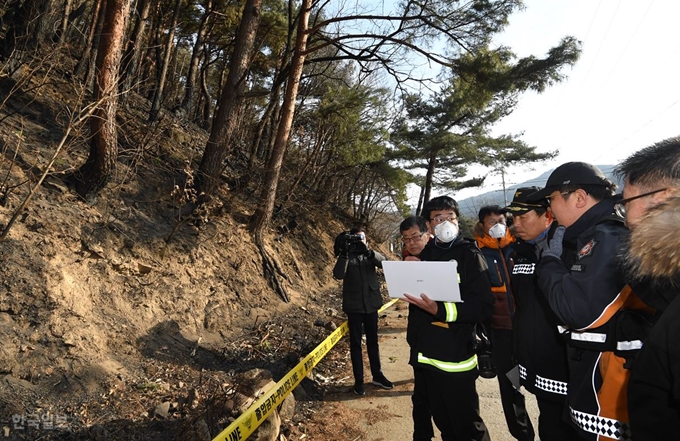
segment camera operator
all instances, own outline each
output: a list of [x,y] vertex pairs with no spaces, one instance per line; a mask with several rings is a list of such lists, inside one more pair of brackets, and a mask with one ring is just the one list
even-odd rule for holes
[[353,390],[357,395],[365,395],[362,350],[362,328],[366,335],[366,346],[374,385],[387,389],[393,389],[393,383],[386,379],[381,370],[378,341],[378,310],[382,305],[382,298],[376,272],[376,267],[382,268],[382,262],[386,258],[381,254],[368,248],[365,232],[360,228],[354,228],[340,240],[340,246],[336,253],[338,257],[333,273],[334,278],[343,280],[343,310],[348,318],[350,345],[350,353],[355,383]]

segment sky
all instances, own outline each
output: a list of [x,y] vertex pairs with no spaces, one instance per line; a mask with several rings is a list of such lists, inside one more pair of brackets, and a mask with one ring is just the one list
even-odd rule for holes
[[[513,15],[505,32],[498,36],[497,43],[508,46],[520,57],[531,55],[542,57],[565,36],[572,35],[582,42],[582,55],[576,65],[563,71],[569,78],[539,94],[530,92],[521,96],[516,110],[494,128],[493,135],[524,133],[521,139],[541,152],[559,150],[556,160],[510,169],[506,177],[506,186],[523,182],[565,162],[580,161],[596,164],[616,164],[641,148],[670,137],[680,135],[680,40],[677,29],[677,21],[680,16],[680,0],[525,0],[526,9]],[[499,177],[490,175],[483,187],[463,190],[452,195],[460,199],[503,188]],[[485,175],[485,171],[477,169],[471,175]],[[545,182],[535,182],[541,187]]]

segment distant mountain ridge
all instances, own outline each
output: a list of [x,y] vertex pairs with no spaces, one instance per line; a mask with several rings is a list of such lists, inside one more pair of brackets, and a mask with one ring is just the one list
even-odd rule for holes
[[[521,183],[510,186],[506,189],[506,200],[503,196],[503,192],[498,190],[486,192],[478,195],[459,200],[457,200],[460,206],[461,214],[465,216],[476,218],[479,210],[482,206],[489,205],[496,205],[505,206],[505,200],[510,203],[517,188],[532,186],[543,187],[551,173],[556,168],[552,168],[537,176]],[[606,176],[617,184],[618,192],[621,191],[623,184],[613,176],[613,172],[615,165],[607,164],[609,165],[596,165]]]

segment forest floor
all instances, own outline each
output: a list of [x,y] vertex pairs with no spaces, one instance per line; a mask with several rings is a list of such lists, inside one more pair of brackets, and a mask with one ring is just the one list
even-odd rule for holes
[[[266,238],[266,251],[277,265],[277,276],[289,297],[287,302],[277,295],[265,273],[262,255],[246,228],[262,176],[250,176],[250,186],[239,180],[243,165],[234,160],[227,165],[219,194],[199,213],[183,218],[181,193],[187,172],[195,170],[208,134],[167,114],[158,124],[147,124],[148,102],[132,95],[118,114],[120,154],[114,178],[96,199],[84,201],[61,178],[83,164],[88,155],[87,128],[76,125],[67,137],[66,129],[77,113],[80,94],[68,80],[69,65],[47,70],[21,69],[14,78],[0,77],[0,231],[8,234],[0,243],[0,390],[0,438],[11,440],[207,440],[217,435],[237,416],[233,410],[235,393],[245,387],[242,373],[254,368],[267,369],[277,381],[345,320],[341,310],[340,282],[331,279],[333,236],[349,225],[342,215],[315,207],[308,201],[279,209]],[[295,417],[282,423],[281,432],[288,439],[321,441],[398,439],[383,437],[385,424],[409,431],[410,369],[401,355],[404,311],[398,306],[381,318],[381,341],[386,372],[400,381],[394,391],[371,390],[359,399],[348,391],[352,383],[347,340],[343,338],[293,392],[297,402]],[[360,407],[394,395],[395,399],[368,412]]]
[[[278,266],[277,276],[290,298],[286,301],[276,294],[265,274],[262,255],[247,229],[257,191],[238,181],[240,163],[228,163],[219,194],[198,214],[182,218],[182,201],[172,193],[183,184],[187,171],[195,170],[208,134],[166,114],[158,124],[147,124],[148,102],[133,96],[118,114],[120,155],[115,176],[96,199],[84,201],[61,179],[64,174],[82,165],[88,156],[87,127],[73,125],[71,135],[64,135],[77,110],[80,94],[68,80],[68,64],[50,70],[21,69],[14,78],[0,77],[0,230],[8,233],[0,243],[0,386],[0,438],[14,440],[194,440],[207,438],[199,421],[204,420],[213,437],[235,417],[228,402],[240,386],[239,374],[255,367],[268,369],[277,380],[330,333],[330,322],[343,323],[338,282],[331,278],[333,237],[344,228],[341,215],[318,209],[308,202],[282,208],[275,217],[264,248]],[[297,418],[308,418],[323,395],[322,381],[307,379],[294,391],[299,400]],[[347,349],[345,340],[314,369],[323,378],[330,378],[347,369]],[[251,176],[251,183],[261,182],[261,176]],[[49,172],[41,185],[37,185],[45,170]],[[63,138],[66,142],[51,163]],[[281,430],[293,430],[289,421]]]

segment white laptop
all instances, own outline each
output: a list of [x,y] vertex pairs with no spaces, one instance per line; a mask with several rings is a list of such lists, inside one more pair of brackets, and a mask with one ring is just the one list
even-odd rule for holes
[[383,261],[382,265],[386,279],[389,296],[393,298],[403,298],[403,294],[407,293],[418,298],[423,292],[431,299],[436,301],[461,302],[457,263],[454,259],[451,261],[434,262],[428,261]]

